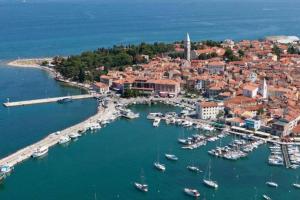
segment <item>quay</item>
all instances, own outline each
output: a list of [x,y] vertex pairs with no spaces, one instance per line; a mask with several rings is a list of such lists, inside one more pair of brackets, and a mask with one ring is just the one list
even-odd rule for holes
[[85,95],[80,95],[66,96],[60,97],[46,98],[42,99],[26,100],[24,101],[8,102],[2,104],[6,107],[26,106],[27,105],[39,104],[55,102],[68,98],[72,99],[73,100],[85,99],[89,98],[93,98],[96,96],[89,94],[83,94]]
[[22,149],[21,149],[14,153],[5,157],[0,160],[0,166],[3,165],[7,165],[11,167],[12,167],[21,162],[31,157],[35,150],[40,147],[45,147],[49,148],[55,145],[59,142],[60,138],[64,136],[69,136],[70,134],[84,130],[86,128],[86,124],[91,123],[97,123],[105,121],[111,119],[111,118],[116,110],[114,105],[113,103],[109,103],[106,107],[107,108],[101,107],[99,107],[97,113],[84,121],[75,125],[60,131],[52,133],[41,140],[37,142]]
[[285,166],[286,168],[290,168],[291,167],[291,163],[289,157],[287,145],[283,144],[282,143],[281,148],[284,160]]

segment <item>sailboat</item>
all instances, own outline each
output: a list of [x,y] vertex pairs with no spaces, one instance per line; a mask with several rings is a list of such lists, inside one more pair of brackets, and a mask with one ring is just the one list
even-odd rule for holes
[[154,167],[159,170],[164,172],[166,169],[165,165],[160,163],[159,160],[159,155],[157,155],[157,160],[158,161],[154,162]]
[[218,185],[216,181],[211,180],[211,161],[209,161],[208,174],[208,178],[204,178],[203,181],[204,184],[209,187],[216,189],[218,188]]
[[141,182],[142,183],[134,182],[134,186],[140,191],[144,192],[148,192],[148,185],[144,183],[144,182],[143,178],[144,180],[143,172],[142,170],[141,175]]
[[297,178],[296,183],[293,183],[292,186],[298,189],[300,189],[300,184],[298,180],[299,177],[297,175]]
[[272,174],[271,176],[271,180],[266,182],[266,186],[267,184],[268,186],[277,188],[278,186],[278,184],[272,180]]

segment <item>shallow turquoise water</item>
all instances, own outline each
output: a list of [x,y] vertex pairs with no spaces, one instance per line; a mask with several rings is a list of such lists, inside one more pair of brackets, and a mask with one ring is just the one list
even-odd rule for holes
[[[261,194],[266,193],[276,200],[290,200],[299,199],[300,192],[290,186],[299,170],[293,171],[282,168],[268,166],[266,162],[268,151],[265,145],[255,151],[246,159],[235,162],[218,159],[213,159],[207,154],[207,150],[215,147],[219,142],[211,143],[204,147],[194,151],[182,150],[177,142],[179,136],[195,133],[195,131],[173,126],[169,126],[162,123],[159,128],[153,128],[151,123],[146,118],[147,112],[166,111],[175,109],[169,106],[159,105],[153,107],[138,105],[133,108],[143,114],[139,119],[131,121],[120,119],[97,132],[88,134],[77,141],[71,143],[67,146],[57,146],[51,149],[48,156],[40,160],[31,159],[16,167],[14,174],[10,176],[0,190],[0,199],[79,199],[84,200],[95,199],[95,193],[98,199],[191,199],[182,192],[183,187],[196,187],[201,193],[202,199],[232,200],[243,199],[254,199],[257,192],[257,199],[261,199]],[[216,191],[205,187],[202,183],[203,174],[196,175],[186,170],[186,166],[192,162],[201,166],[204,171],[210,158],[212,161],[212,177],[217,180],[220,188]],[[131,184],[139,179],[142,169],[150,188],[149,193],[145,194],[138,191]],[[166,164],[167,169],[165,173],[159,172],[153,168],[153,163],[156,159],[159,151],[160,161]],[[271,174],[280,185],[278,189],[269,188],[264,184]],[[171,152],[179,156],[179,161],[175,163],[165,160],[163,153]],[[222,143],[230,142],[231,137],[223,139]]]

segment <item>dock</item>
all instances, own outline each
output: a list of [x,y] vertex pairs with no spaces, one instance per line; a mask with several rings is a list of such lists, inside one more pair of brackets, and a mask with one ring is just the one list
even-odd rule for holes
[[50,103],[55,102],[68,98],[74,100],[85,99],[90,98],[94,98],[94,95],[88,94],[83,94],[85,95],[80,95],[66,96],[60,97],[46,98],[42,99],[26,100],[24,101],[8,102],[2,104],[6,107],[26,106],[28,105],[39,104]]
[[284,160],[285,166],[286,168],[290,168],[291,167],[291,163],[289,157],[287,146],[288,145],[281,145],[281,148]]
[[18,151],[1,159],[0,162],[0,166],[3,165],[14,166],[19,163],[25,160],[30,158],[36,149],[40,147],[45,147],[49,148],[57,144],[58,144],[59,141],[61,137],[68,136],[73,133],[81,131],[86,129],[86,125],[90,123],[96,123],[110,119],[115,111],[116,111],[115,107],[113,103],[111,103],[106,107],[108,108],[101,107],[99,108],[97,113],[84,121],[75,125],[60,131],[52,133],[47,136],[39,141],[33,144],[21,149]]

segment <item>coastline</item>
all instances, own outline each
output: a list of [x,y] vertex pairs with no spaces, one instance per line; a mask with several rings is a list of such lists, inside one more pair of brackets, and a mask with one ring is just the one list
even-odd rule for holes
[[69,80],[63,78],[62,75],[53,68],[45,66],[42,66],[42,63],[46,61],[50,63],[54,59],[51,57],[46,57],[42,58],[28,58],[12,60],[4,63],[10,67],[26,68],[30,68],[43,70],[47,72],[57,81],[67,85],[67,86],[74,87],[75,87],[89,91],[89,90],[91,86],[90,84],[84,84],[77,82]]

